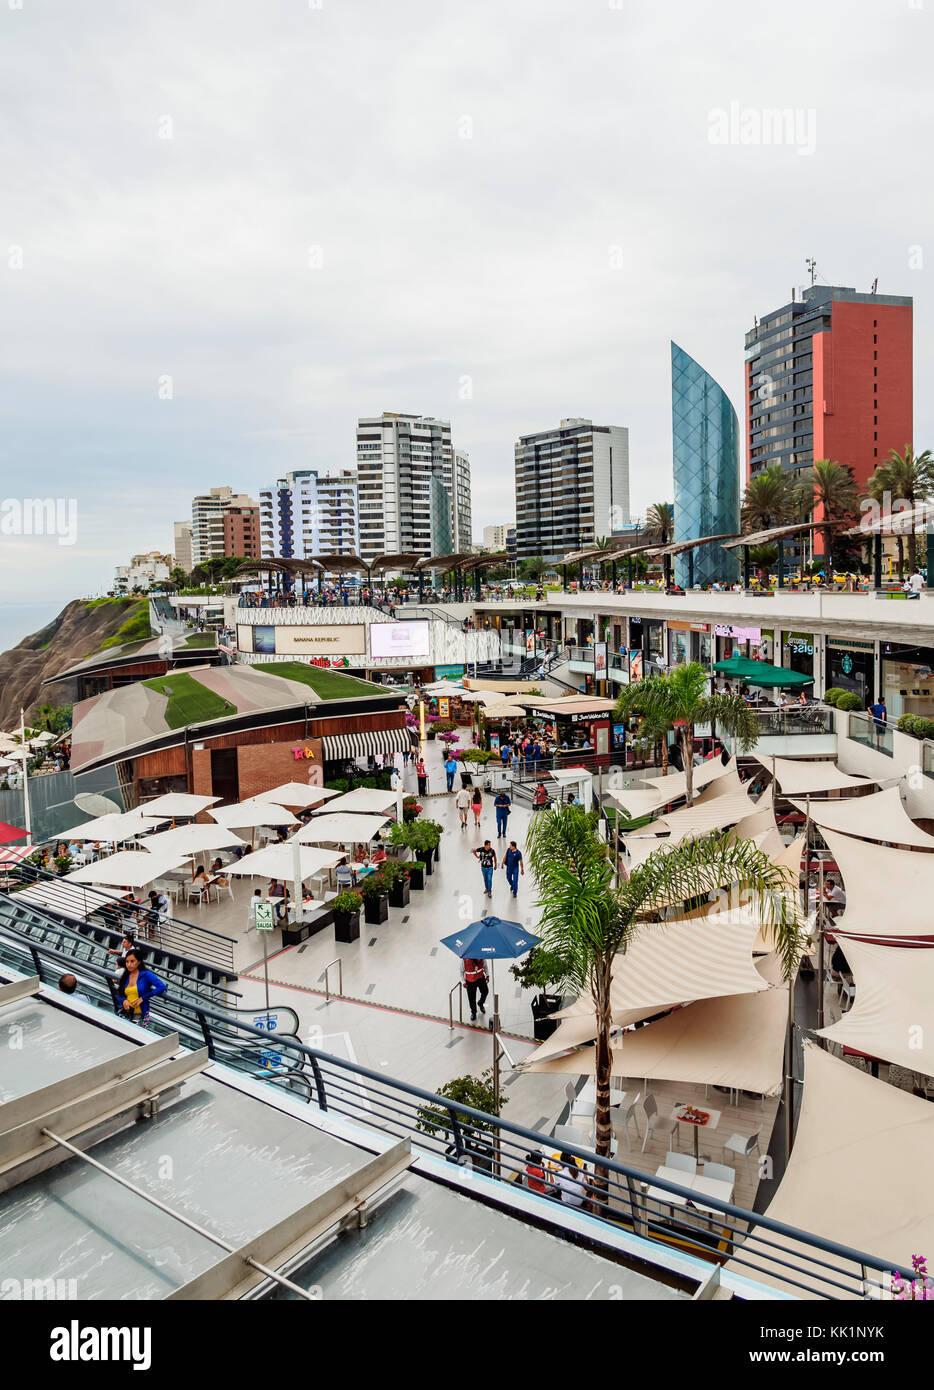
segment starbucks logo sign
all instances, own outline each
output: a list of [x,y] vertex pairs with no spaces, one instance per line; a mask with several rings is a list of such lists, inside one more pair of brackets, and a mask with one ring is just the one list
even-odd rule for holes
[[841,668],[844,674],[849,676],[852,672],[853,668],[853,660],[851,654],[844,654],[841,661]]

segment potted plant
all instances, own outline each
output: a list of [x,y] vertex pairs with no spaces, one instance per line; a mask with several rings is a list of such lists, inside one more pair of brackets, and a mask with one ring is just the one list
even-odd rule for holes
[[364,918],[367,923],[378,924],[388,919],[389,911],[389,886],[381,870],[368,876],[360,886],[360,893],[363,899],[364,909]]
[[381,872],[384,876],[389,886],[389,906],[394,907],[405,907],[409,902],[410,896],[409,867],[398,861],[387,861]]
[[348,943],[355,941],[360,937],[360,910],[363,904],[363,898],[359,893],[345,891],[337,895],[332,901],[335,929],[335,940]]
[[403,796],[402,810],[403,822],[407,824],[413,822],[423,809],[414,795]]
[[433,855],[434,862],[438,862],[440,858],[440,844],[443,832],[443,828],[440,823],[432,820],[425,820],[420,823],[424,836],[426,847]]
[[563,1001],[561,993],[549,993],[549,987],[561,984],[566,975],[566,967],[560,956],[555,952],[535,946],[523,960],[510,967],[510,972],[522,988],[538,988],[541,992],[532,1000],[533,1032],[536,1040],[545,1041],[557,1028],[559,1022],[552,1017],[561,1007]]
[[464,750],[460,755],[460,761],[465,765],[465,769],[461,771],[461,778],[462,786],[472,786],[472,772],[484,766],[496,755],[489,751],[477,748],[470,748]]

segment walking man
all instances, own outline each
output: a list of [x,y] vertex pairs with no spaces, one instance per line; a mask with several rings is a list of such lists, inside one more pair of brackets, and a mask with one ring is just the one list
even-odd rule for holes
[[418,789],[418,793],[421,797],[427,794],[428,779],[426,766],[421,755],[419,755],[416,765],[416,770]]
[[453,792],[454,777],[458,769],[458,765],[457,761],[449,751],[444,763],[447,784],[447,793]]
[[517,897],[519,875],[524,876],[524,867],[523,856],[517,845],[516,841],[512,840],[504,855],[503,864],[508,884],[513,897]]
[[482,846],[471,852],[479,861],[483,878],[485,896],[492,896],[493,873],[497,866],[497,856],[489,839],[486,839]]
[[468,821],[468,813],[471,805],[472,795],[470,790],[463,786],[456,792],[455,801],[455,805],[459,813],[461,828],[466,828]]
[[505,837],[508,818],[511,808],[511,799],[505,790],[501,790],[497,795],[494,801],[494,806],[496,818],[497,838]]
[[460,978],[466,989],[470,1011],[471,1021],[476,1021],[478,1006],[481,1013],[485,1013],[485,1003],[489,992],[487,967],[485,961],[474,959],[461,959]]

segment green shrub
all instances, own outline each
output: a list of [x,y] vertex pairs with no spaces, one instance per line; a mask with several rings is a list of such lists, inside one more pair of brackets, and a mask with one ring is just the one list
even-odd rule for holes
[[837,707],[838,699],[843,695],[847,693],[841,688],[835,687],[831,687],[824,692],[823,699],[823,703]]
[[918,737],[929,739],[934,739],[934,720],[922,717],[918,717]]
[[916,737],[920,737],[917,727],[919,720],[919,716],[915,714],[905,713],[898,718],[896,727],[901,731]]
[[345,891],[336,895],[331,904],[332,908],[335,912],[352,914],[359,911],[362,906],[363,900],[362,896],[355,892]]
[[460,759],[467,763],[473,763],[479,765],[484,765],[495,758],[501,760],[500,753],[487,750],[472,748],[464,750],[460,755]]
[[857,711],[863,709],[862,702],[859,697],[855,692],[841,691],[835,703],[838,710],[845,711]]
[[390,884],[381,869],[364,878],[359,888],[360,895],[366,900],[382,896],[389,892]]

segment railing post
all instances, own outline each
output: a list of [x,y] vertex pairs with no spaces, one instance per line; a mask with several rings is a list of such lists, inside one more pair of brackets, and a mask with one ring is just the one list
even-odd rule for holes
[[199,1009],[196,1013],[196,1015],[202,1031],[209,1056],[212,1061],[216,1060],[216,1051],[214,1046],[213,1037],[206,1016]]
[[462,1158],[467,1152],[460,1123],[458,1119],[456,1110],[452,1107],[448,1107],[448,1113],[450,1117],[455,1149],[458,1159]]
[[313,1055],[309,1058],[315,1080],[319,1109],[326,1112],[328,1108],[324,1080],[319,1063],[316,1057]]

